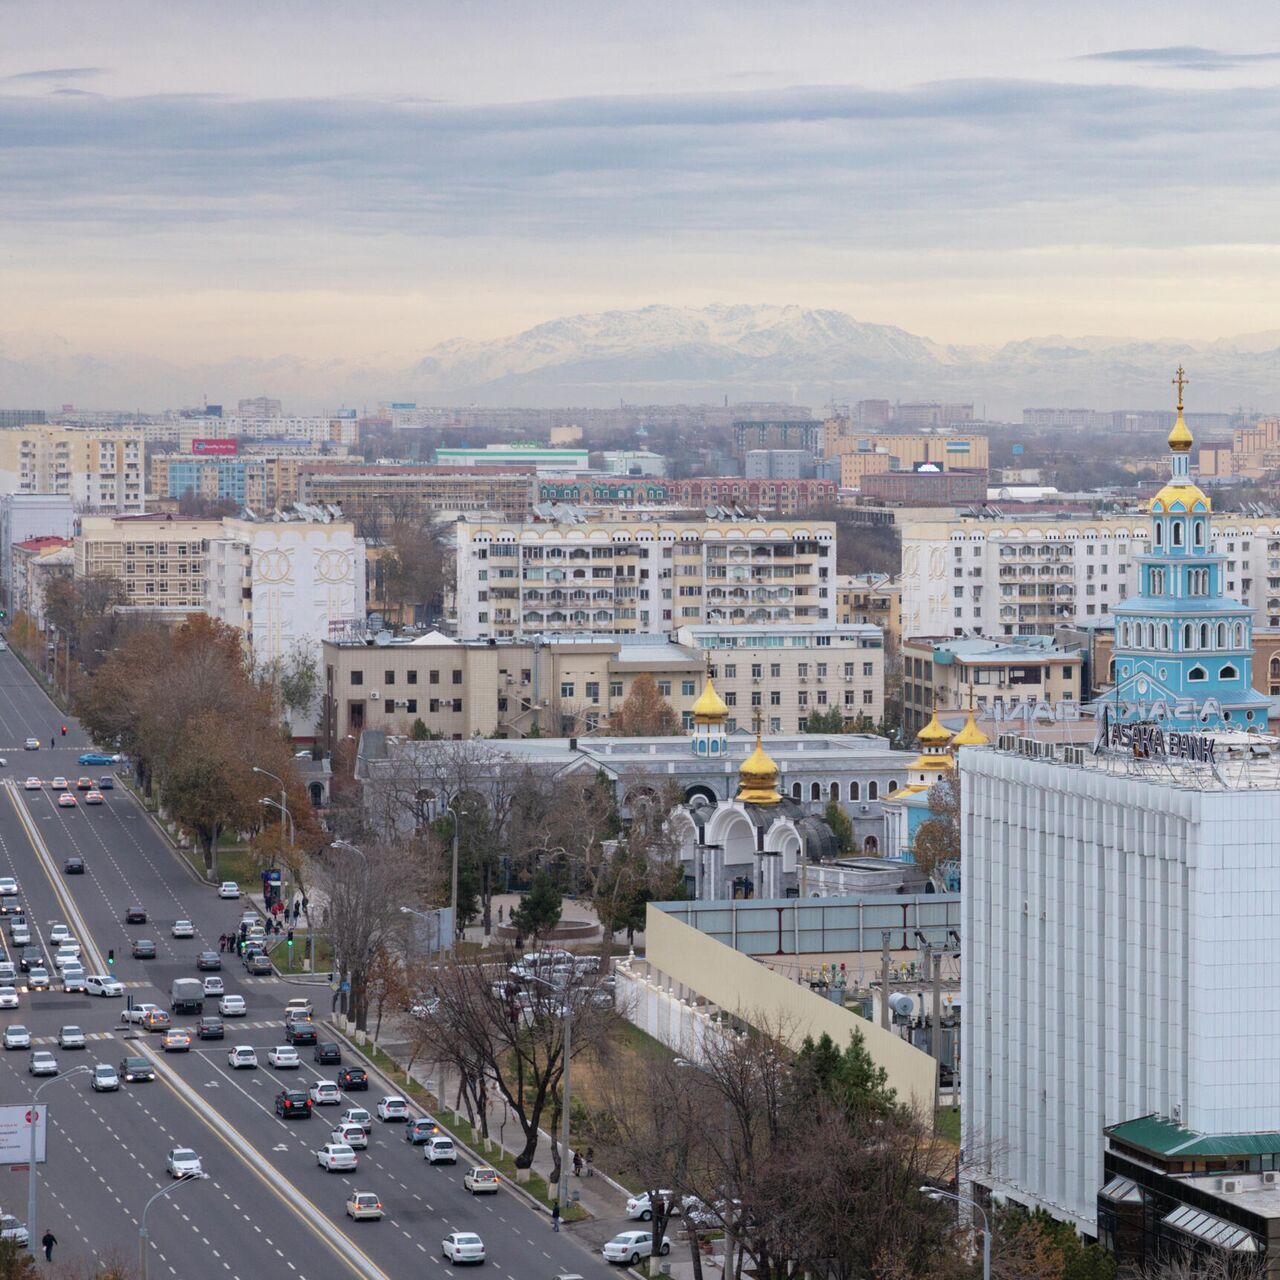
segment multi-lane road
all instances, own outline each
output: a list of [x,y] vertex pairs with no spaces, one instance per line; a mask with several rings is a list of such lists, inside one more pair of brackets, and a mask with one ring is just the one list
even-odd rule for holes
[[[162,1054],[158,1036],[125,1037],[120,1024],[121,1001],[59,992],[20,994],[21,1008],[0,1012],[0,1028],[22,1023],[42,1046],[52,1048],[64,1073],[78,1064],[117,1063],[127,1054],[147,1053],[157,1063],[156,1081],[123,1085],[117,1093],[94,1093],[84,1072],[50,1085],[40,1097],[49,1117],[47,1162],[39,1166],[40,1198],[34,1239],[50,1227],[59,1240],[59,1256],[136,1255],[141,1207],[169,1181],[164,1160],[173,1146],[196,1149],[208,1178],[179,1187],[154,1205],[147,1220],[151,1276],[327,1279],[350,1274],[375,1280],[456,1274],[439,1247],[448,1231],[476,1231],[486,1241],[488,1273],[523,1280],[575,1273],[593,1280],[611,1273],[604,1262],[510,1191],[474,1198],[462,1187],[465,1155],[456,1166],[432,1166],[403,1139],[403,1125],[378,1123],[353,1173],[327,1173],[313,1156],[346,1106],[374,1106],[383,1089],[375,1076],[368,1093],[344,1094],[341,1106],[316,1107],[310,1119],[284,1122],[274,1114],[279,1089],[336,1077],[338,1067],[313,1065],[310,1047],[300,1047],[302,1069],[272,1071],[265,1053],[283,1040],[283,1007],[289,996],[315,993],[321,1017],[330,1003],[327,987],[300,987],[276,978],[249,978],[235,956],[225,956],[225,990],[245,996],[247,1017],[227,1019],[225,1041],[194,1041],[190,1053]],[[221,901],[172,850],[125,788],[117,786],[100,806],[59,809],[49,779],[109,772],[76,763],[89,744],[76,723],[61,716],[11,652],[0,653],[0,773],[0,875],[17,878],[33,937],[50,959],[49,928],[64,921],[83,946],[87,973],[114,951],[114,972],[134,999],[167,1007],[172,978],[198,976],[194,957],[234,927],[246,902]],[[33,1084],[25,1050],[0,1051],[0,1104],[28,1102]],[[0,1167],[0,1207],[26,1221],[26,1174]],[[345,1214],[346,1198],[356,1189],[377,1192],[387,1213],[381,1221],[352,1222]],[[230,1071],[226,1051],[236,1043],[255,1046],[259,1069]],[[88,1035],[87,1049],[62,1051],[51,1042],[66,1024],[80,1025]],[[130,949],[138,936],[156,941],[155,960],[134,960]],[[180,917],[194,922],[195,939],[174,939],[170,927]],[[61,864],[70,853],[83,856],[85,875],[65,876]],[[147,910],[146,925],[125,925],[125,911],[136,904]],[[47,783],[39,791],[21,789],[28,775]],[[22,750],[27,736],[42,741],[38,753]]]

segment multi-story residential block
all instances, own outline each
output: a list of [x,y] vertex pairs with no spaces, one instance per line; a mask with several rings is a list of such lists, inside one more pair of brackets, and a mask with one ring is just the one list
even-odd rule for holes
[[11,602],[12,580],[12,549],[17,544],[34,538],[51,537],[70,539],[75,531],[76,515],[73,501],[70,495],[7,493],[0,495],[0,590],[6,603]]
[[[987,437],[978,433],[947,430],[911,433],[867,433],[855,427],[846,419],[833,419],[824,424],[823,456],[844,458],[871,455],[849,463],[850,476],[868,474],[881,470],[913,471],[920,464],[935,464],[945,469],[953,467],[987,470],[989,463],[989,443]],[[875,455],[887,455],[888,465],[881,468]],[[848,484],[846,477],[842,474],[842,482]]]
[[45,424],[0,431],[0,493],[68,495],[79,510],[139,513],[145,510],[144,444],[141,433],[134,430],[104,430],[67,428]]
[[301,442],[311,446],[334,445],[353,446],[359,444],[359,422],[353,412],[324,416],[231,416],[185,419],[179,422],[179,443],[182,448],[189,451],[192,439],[221,439]]
[[779,479],[794,480],[815,476],[816,459],[814,454],[801,450],[768,449],[747,451],[744,461],[744,475],[749,479]]
[[839,575],[837,579],[837,621],[841,624],[870,624],[881,629],[886,650],[892,656],[900,649],[901,636],[902,580],[889,574],[873,574]]
[[523,519],[532,511],[535,468],[529,464],[500,467],[461,466],[415,466],[324,463],[311,461],[300,467],[298,487],[300,501],[339,506],[347,518],[359,521],[378,520],[388,526],[398,520],[475,512],[496,513],[510,519]]
[[237,413],[240,418],[255,418],[278,417],[282,416],[282,404],[281,400],[263,396],[245,399],[239,399],[237,407]]
[[973,421],[973,403],[923,402],[898,402],[893,413],[894,420],[906,426],[917,427],[946,427],[954,424]]
[[202,611],[205,607],[206,543],[222,533],[221,520],[191,520],[165,514],[130,516],[87,516],[82,519],[79,536],[75,539],[75,575],[107,574],[122,581],[127,606],[163,610]]
[[664,634],[681,625],[714,624],[759,626],[768,623],[833,623],[835,615],[835,525],[821,521],[593,521],[567,524],[472,521],[464,518],[457,524],[456,607],[459,634],[467,638],[576,631]]
[[178,498],[187,493],[194,493],[204,499],[231,501],[263,514],[292,506],[300,501],[299,486],[300,471],[309,464],[330,462],[324,455],[305,453],[300,455],[266,456],[193,457],[179,454],[156,454],[150,461],[151,494],[157,498]]
[[12,550],[12,566],[13,580],[10,598],[10,606],[14,613],[23,612],[40,628],[44,627],[46,593],[49,583],[57,578],[71,576],[74,569],[74,554],[72,541],[66,538],[52,537],[38,537],[15,544]]
[[668,481],[668,493],[673,501],[691,508],[700,508],[709,505],[738,506],[754,512],[776,512],[784,516],[795,515],[835,504],[838,489],[832,480],[819,478],[758,478],[705,476]]
[[797,449],[813,454],[820,452],[823,436],[823,422],[812,419],[796,420],[738,420],[733,423],[735,455],[741,460],[752,450]]

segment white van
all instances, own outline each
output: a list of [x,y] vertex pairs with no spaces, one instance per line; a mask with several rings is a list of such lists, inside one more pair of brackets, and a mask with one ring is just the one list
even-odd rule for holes
[[434,1136],[425,1144],[424,1153],[425,1158],[430,1164],[443,1163],[456,1164],[457,1154],[453,1141],[447,1136]]

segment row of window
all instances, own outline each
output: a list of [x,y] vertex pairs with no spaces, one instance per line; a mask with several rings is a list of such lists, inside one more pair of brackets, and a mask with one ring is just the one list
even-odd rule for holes
[[[1182,649],[1186,651],[1232,648],[1241,649],[1246,645],[1246,626],[1242,620],[1230,624],[1226,622],[1193,624],[1188,622],[1182,625]],[[1164,650],[1171,650],[1173,632],[1169,623],[1151,623],[1122,621],[1119,625],[1119,648],[1130,648]]]
[[[396,685],[397,672],[391,669],[384,669],[383,685],[388,687]],[[355,686],[364,686],[364,672],[360,670],[353,670],[350,674],[350,685]],[[463,682],[463,670],[454,668],[451,673],[451,683],[460,686]],[[428,672],[429,679],[428,683],[434,685],[441,683],[441,672],[437,669],[433,669]],[[415,668],[406,672],[406,683],[415,686],[418,682],[418,672]]]
[[[867,782],[865,800],[872,801],[881,799],[879,782],[873,779]],[[823,783],[814,782],[809,785],[809,801],[821,801],[824,797]],[[832,781],[827,788],[825,798],[839,802],[841,798],[841,783]],[[849,802],[857,802],[863,799],[861,784],[854,780],[849,786]],[[790,789],[792,798],[796,800],[803,800],[804,783],[793,782]],[[898,780],[889,779],[884,793],[891,796],[899,787]]]

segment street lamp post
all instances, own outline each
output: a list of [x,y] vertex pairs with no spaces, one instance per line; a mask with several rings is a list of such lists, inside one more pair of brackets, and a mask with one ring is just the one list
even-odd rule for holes
[[139,1234],[139,1273],[142,1280],[148,1280],[149,1236],[146,1227],[147,1214],[152,1204],[160,1198],[168,1195],[186,1183],[209,1179],[210,1174],[199,1172],[185,1175],[153,1194],[144,1206],[140,1219]]
[[[283,779],[271,772],[253,765],[253,772],[271,778],[280,786],[280,799],[277,806],[283,814],[287,814],[287,788]],[[284,830],[282,821],[281,828],[281,860],[284,861]]]
[[930,1186],[923,1186],[918,1189],[927,1198],[934,1200],[948,1199],[960,1205],[966,1205],[978,1212],[981,1216],[983,1224],[983,1280],[991,1280],[991,1234],[990,1223],[986,1210],[972,1197],[960,1195]]
[[81,1072],[87,1072],[92,1069],[87,1065],[79,1065],[62,1075],[56,1076],[40,1085],[33,1091],[30,1109],[28,1116],[29,1134],[29,1161],[28,1216],[27,1227],[29,1240],[34,1241],[36,1237],[37,1191],[36,1134],[39,1119],[38,1100],[44,1088]]
[[[361,858],[367,877],[369,870],[369,863],[368,858],[364,851],[351,842],[344,839],[338,839],[330,843],[330,848],[339,849],[356,854]],[[347,993],[341,993],[344,997],[342,1002],[344,1017],[349,1015],[351,1004],[349,997],[352,993],[348,991]],[[337,963],[336,947],[333,961]],[[329,908],[332,912],[332,902]]]

